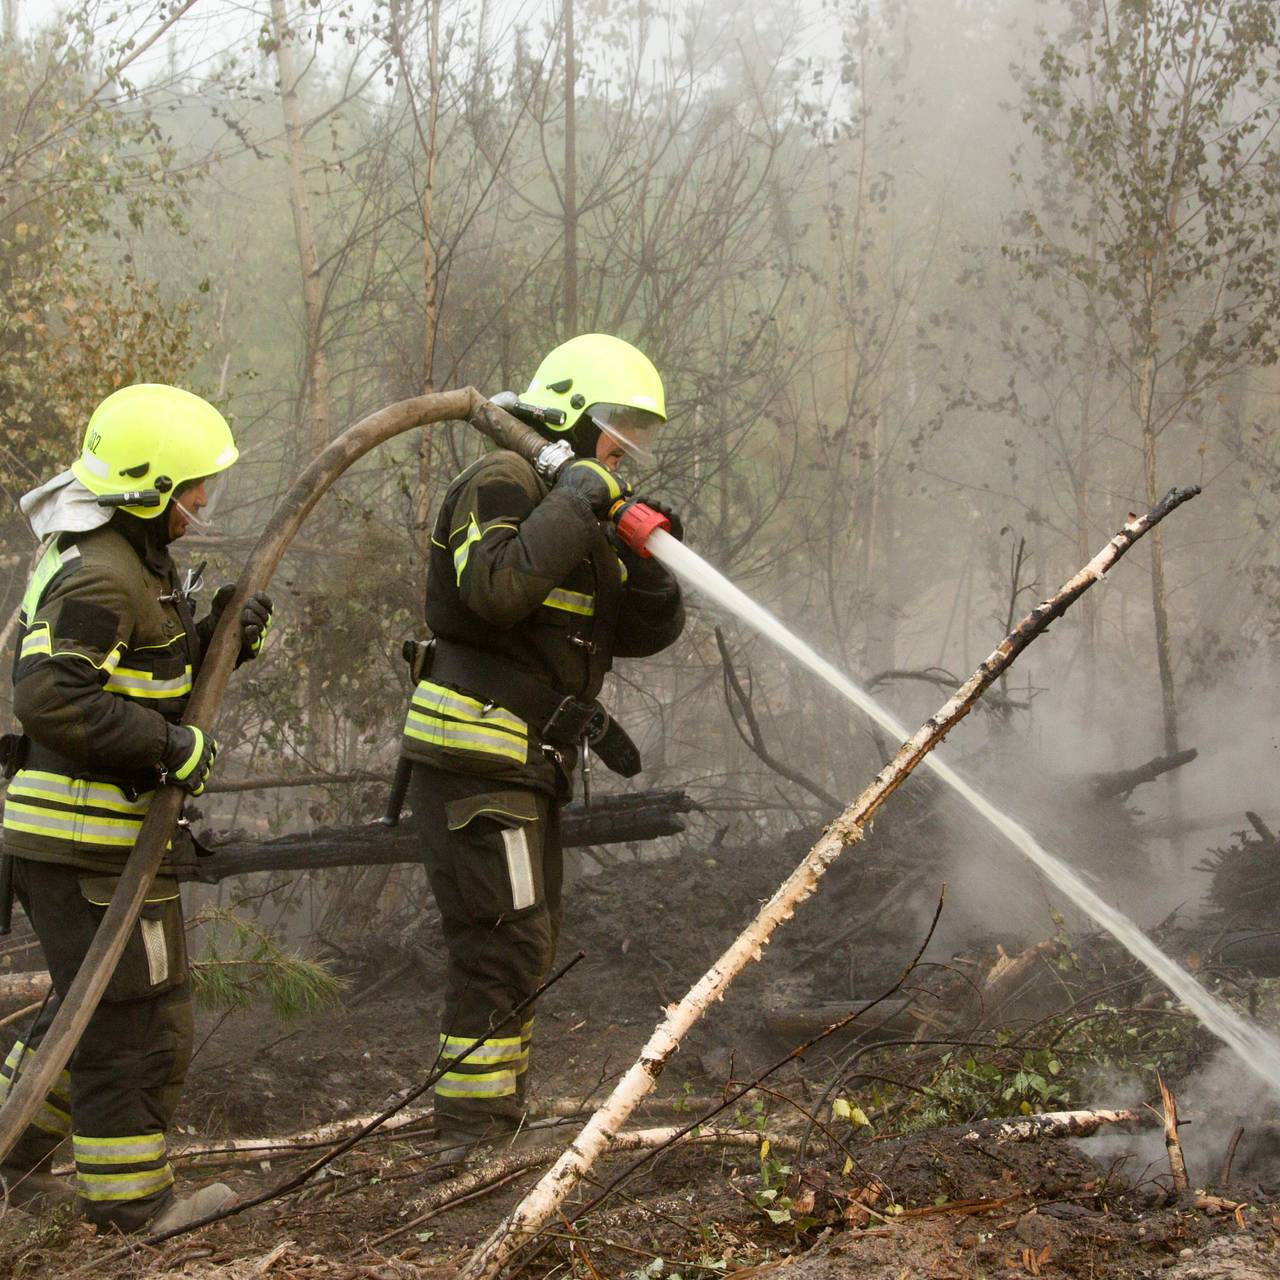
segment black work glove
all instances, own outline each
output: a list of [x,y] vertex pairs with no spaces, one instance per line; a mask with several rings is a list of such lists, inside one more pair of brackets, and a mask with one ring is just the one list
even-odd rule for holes
[[[240,651],[237,665],[257,657],[264,646],[273,618],[273,603],[270,597],[264,593],[258,592],[247,599],[242,609],[240,620]],[[198,626],[204,645],[207,646],[220,619],[235,592],[235,584],[226,584],[217,590],[211,600],[210,613]]]
[[166,782],[178,786],[191,795],[198,795],[203,792],[216,758],[218,747],[217,741],[195,726],[169,725],[167,742],[161,762]]
[[682,519],[674,509],[665,503],[650,497],[638,496],[633,501],[650,508],[667,518],[670,523],[670,534],[677,540],[683,542],[684,527]]
[[557,477],[553,490],[568,492],[586,503],[598,518],[607,519],[611,507],[629,494],[629,488],[606,467],[596,460],[577,459],[564,468]]

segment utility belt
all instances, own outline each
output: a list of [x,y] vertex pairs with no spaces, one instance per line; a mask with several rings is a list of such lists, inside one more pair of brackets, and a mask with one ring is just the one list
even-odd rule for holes
[[19,769],[29,769],[58,774],[75,779],[108,784],[119,789],[128,801],[136,801],[143,795],[158,788],[159,778],[156,769],[125,771],[113,771],[95,764],[92,769],[35,742],[24,735],[16,756],[17,762],[14,773]]
[[543,742],[553,747],[576,746],[584,741],[608,769],[626,778],[641,772],[641,755],[631,738],[598,701],[587,702],[557,692],[544,682],[496,654],[437,637],[429,641],[406,640],[403,651],[415,684],[429,678],[498,704],[526,721]]

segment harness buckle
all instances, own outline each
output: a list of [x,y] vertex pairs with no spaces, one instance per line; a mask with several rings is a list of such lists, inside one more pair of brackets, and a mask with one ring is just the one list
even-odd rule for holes
[[559,703],[539,732],[540,737],[553,743],[568,744],[581,740],[598,713],[603,714],[597,704],[583,702],[571,696],[566,696]]

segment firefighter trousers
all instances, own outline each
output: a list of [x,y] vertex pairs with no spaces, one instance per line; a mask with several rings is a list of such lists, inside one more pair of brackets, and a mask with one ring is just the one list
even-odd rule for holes
[[442,1134],[467,1138],[495,1137],[515,1129],[523,1119],[533,1025],[532,1006],[512,1018],[512,1009],[532,994],[551,971],[561,919],[562,857],[559,804],[549,796],[523,787],[496,788],[493,779],[450,773],[415,763],[409,790],[427,873],[441,917],[447,952],[447,969],[440,1029],[441,1065],[460,1054],[478,1037],[488,1035],[487,1041],[444,1072],[435,1087],[436,1117]]
[[[128,941],[118,967],[65,1070],[8,1159],[17,1167],[36,1168],[48,1161],[59,1144],[70,1135],[77,1172],[77,1196],[85,1216],[100,1227],[137,1230],[172,1200],[173,1173],[168,1161],[165,1135],[181,1093],[192,1050],[192,1007],[181,905],[176,882],[158,880]],[[40,941],[55,992],[31,1030],[20,1037],[0,1069],[0,1102],[44,1037],[83,960],[110,899],[115,880],[67,866],[16,858],[13,877],[17,896]]]

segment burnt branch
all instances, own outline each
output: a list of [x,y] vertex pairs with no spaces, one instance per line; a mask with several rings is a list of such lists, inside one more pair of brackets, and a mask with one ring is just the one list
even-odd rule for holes
[[[715,626],[714,633],[723,668],[726,704],[735,728],[742,740],[767,767],[813,795],[835,811],[841,807],[840,800],[805,775],[781,762],[768,751],[754,707],[751,695],[743,688],[732,659],[721,627]],[[743,732],[740,716],[745,720],[748,732]]]
[[1198,755],[1197,749],[1187,749],[1171,755],[1157,757],[1134,769],[1095,775],[1092,781],[1093,794],[1098,798],[1125,798],[1137,787],[1185,765],[1196,759]]

